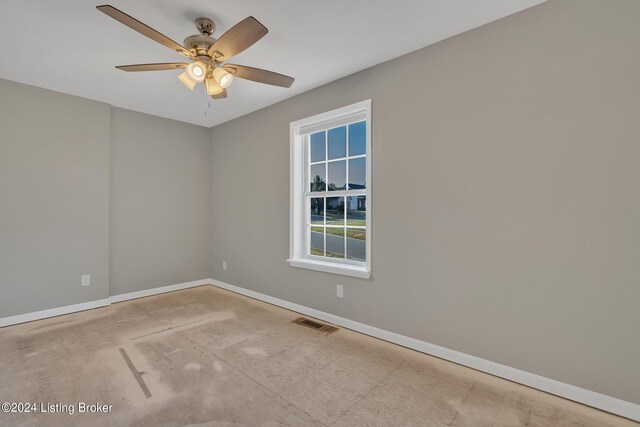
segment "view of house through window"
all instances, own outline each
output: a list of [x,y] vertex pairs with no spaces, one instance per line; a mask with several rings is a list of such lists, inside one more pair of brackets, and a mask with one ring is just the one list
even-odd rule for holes
[[366,212],[367,207],[366,156],[366,120],[353,123],[313,133],[306,137],[307,170],[307,216],[306,220],[307,234],[307,255],[360,262],[366,262],[367,219]]

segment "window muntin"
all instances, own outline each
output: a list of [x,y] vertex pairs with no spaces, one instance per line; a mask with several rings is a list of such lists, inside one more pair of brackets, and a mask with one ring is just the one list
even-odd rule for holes
[[306,229],[306,249],[305,256],[355,264],[364,264],[367,259],[367,240],[366,201],[367,197],[366,120],[359,120],[354,122],[316,132],[306,136],[304,142],[307,154],[305,163],[306,191],[305,195],[307,210],[305,225]]

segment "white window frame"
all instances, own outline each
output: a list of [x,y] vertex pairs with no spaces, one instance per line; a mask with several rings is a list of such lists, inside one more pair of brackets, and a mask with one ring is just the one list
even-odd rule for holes
[[[370,99],[290,123],[290,258],[287,260],[291,266],[355,277],[369,279],[371,272],[371,210],[372,205],[371,178],[372,174],[371,161],[371,101]],[[361,121],[363,116],[366,121],[366,188],[358,191],[366,195],[366,261],[362,262],[307,255],[308,243],[306,218],[308,214],[306,200],[308,196],[307,179],[307,166],[309,154],[305,144],[306,136],[310,133],[309,129],[325,129]],[[320,192],[317,196],[339,196],[349,195],[349,190],[342,191]],[[356,120],[349,119],[353,117],[360,117]],[[348,183],[348,173],[346,177]]]

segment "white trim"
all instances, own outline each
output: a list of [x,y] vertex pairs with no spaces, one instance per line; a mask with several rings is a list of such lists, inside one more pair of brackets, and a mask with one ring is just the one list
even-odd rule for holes
[[640,421],[640,405],[588,390],[484,359],[371,326],[277,298],[212,279],[211,284],[215,286],[322,320],[337,325],[434,356],[521,384],[596,408],[634,420]]
[[28,322],[77,312],[108,306],[112,303],[108,297],[104,299],[96,300],[82,303],[49,309],[7,317],[0,318],[0,327],[4,327]]
[[361,267],[357,265],[352,265],[344,263],[332,262],[327,262],[320,260],[311,259],[304,258],[306,259],[288,259],[290,266],[309,269],[324,272],[360,278],[367,279],[371,276],[371,272],[367,271],[366,267]]
[[[371,98],[360,102],[290,123],[290,252],[288,261],[291,267],[297,267],[367,279],[370,277],[371,271],[372,201],[372,166]],[[366,189],[360,190],[348,190],[333,192],[322,196],[345,196],[357,194],[366,196],[367,207],[366,212],[366,262],[338,262],[329,258],[319,261],[307,254],[308,244],[306,221],[308,189],[306,164],[308,160],[308,153],[303,142],[305,133],[318,131],[330,123],[347,123],[366,120],[366,155]],[[328,155],[322,163],[329,164]],[[347,172],[346,179],[348,183],[349,177]]]
[[171,285],[149,289],[111,296],[110,299],[111,303],[116,303],[129,300],[170,292],[206,285],[212,284],[211,279],[203,279],[194,281]]
[[[345,115],[343,111],[351,111],[350,106],[317,115],[307,119],[300,120],[294,123],[305,122],[310,123],[306,125],[303,124],[299,125],[299,133],[301,136],[323,131],[329,129],[344,126],[368,119],[367,118],[364,109],[361,109],[352,113]],[[325,117],[330,117],[326,120],[324,120]]]
[[103,299],[30,313],[0,318],[0,327],[8,326],[107,306],[113,303],[205,285],[211,285],[300,313],[368,335],[453,362],[552,394],[640,422],[640,405],[571,385],[477,357],[371,326],[284,300],[212,279],[189,282],[118,295]]
[[112,296],[107,298],[66,306],[1,318],[0,319],[0,327],[4,327],[58,316],[108,306],[113,303],[145,297],[199,286],[213,284],[210,278],[166,286]]
[[[301,129],[316,123],[321,124],[324,122],[329,122],[335,119],[336,117],[347,116],[368,110],[371,105],[371,99],[368,99],[343,107],[302,119],[290,123],[291,129]],[[356,121],[363,119],[353,120]],[[370,120],[370,117],[366,118]]]

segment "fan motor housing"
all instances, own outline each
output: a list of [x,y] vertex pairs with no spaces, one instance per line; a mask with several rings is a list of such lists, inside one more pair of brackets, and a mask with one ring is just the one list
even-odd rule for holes
[[193,35],[186,38],[183,43],[184,47],[188,50],[194,53],[198,56],[207,55],[209,49],[217,39],[212,37],[198,34],[199,35]]

